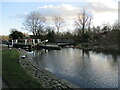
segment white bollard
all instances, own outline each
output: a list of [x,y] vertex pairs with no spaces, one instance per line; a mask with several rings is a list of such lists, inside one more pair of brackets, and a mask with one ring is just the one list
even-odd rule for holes
[[25,39],[25,46],[27,43],[27,39]]
[[39,39],[39,43],[42,43],[41,39]]
[[40,43],[40,39],[37,39],[38,45]]
[[17,45],[18,41],[17,38],[15,42]]
[[13,46],[14,41],[12,39],[12,48]]
[[35,39],[33,39],[33,45],[35,45]]

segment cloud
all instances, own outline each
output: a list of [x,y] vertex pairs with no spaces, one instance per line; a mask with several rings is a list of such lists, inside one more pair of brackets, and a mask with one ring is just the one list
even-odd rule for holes
[[52,17],[54,16],[58,16],[62,17],[65,21],[64,29],[61,30],[64,31],[65,31],[69,29],[69,30],[73,29],[73,24],[74,26],[73,20],[76,16],[76,15],[80,10],[81,9],[79,6],[79,8],[76,6],[69,4],[62,4],[58,5],[46,5],[38,7],[37,10],[38,11],[44,16],[45,16],[49,19],[48,22],[48,23],[51,22]]
[[22,12],[24,13],[17,14],[16,17],[21,18],[25,17],[30,13],[26,12]]
[[20,18],[24,18],[30,13],[28,12],[22,12],[24,13],[19,13],[14,16],[12,16],[8,17],[13,19],[14,17],[14,19],[17,18],[22,19]]
[[[50,17],[53,16],[58,16],[70,18],[76,15],[80,10],[85,9],[95,14],[96,13],[102,13],[106,12],[105,13],[109,12],[113,13],[117,13],[118,9],[118,7],[117,3],[112,0],[94,0],[94,3],[93,0],[86,0],[84,2],[87,4],[83,5],[79,5],[79,7],[78,7],[74,5],[67,4],[53,5],[44,5],[37,8],[36,11],[38,11],[44,16]],[[21,13],[17,15],[16,16],[20,18],[23,17],[24,17],[29,14],[26,12],[22,12],[24,13]],[[80,3],[79,1],[77,4]]]
[[3,2],[81,2],[85,0],[33,0],[35,1],[31,0],[0,0]]
[[87,7],[88,9],[94,12],[100,13],[107,12],[117,12],[117,8],[115,8],[109,7],[103,4],[99,3],[89,3],[89,5]]
[[116,20],[118,19],[118,2],[116,2],[112,0],[93,0],[95,1],[91,0],[86,0],[87,3],[84,8],[85,8],[90,11],[93,15],[93,25],[103,25],[101,24],[106,23],[113,24],[115,21]]
[[41,12],[41,14],[43,14],[45,16],[51,17],[52,16],[56,16],[67,17],[71,17],[75,15],[78,11],[80,8],[74,6],[69,4],[62,4],[55,6],[51,5],[45,6],[41,6],[37,8],[37,11]]
[[100,26],[101,25],[109,23],[110,25],[114,24],[114,23],[118,18],[118,14],[110,12],[106,12],[108,13],[96,13],[94,16],[93,21],[93,25],[96,25],[94,26],[99,25]]
[[[114,22],[117,18],[117,3],[111,0],[95,0],[93,3],[93,0],[86,0],[85,3],[85,5],[79,5],[79,8],[78,6],[78,2],[75,6],[75,3],[74,5],[70,4],[66,4],[52,5],[45,5],[37,7],[35,11],[36,11],[40,12],[43,16],[47,17],[48,20],[49,18],[48,23],[49,23],[51,19],[52,16],[59,16],[65,19],[65,20],[67,24],[66,25],[66,29],[67,27],[70,28],[67,26],[71,26],[75,24],[73,22],[75,18],[77,13],[82,10],[85,9],[93,14],[93,25],[102,25],[103,23],[107,23],[109,22],[110,24],[114,23]],[[16,17],[21,18],[26,16],[31,12],[26,12],[18,14],[17,13]]]
[[114,0],[94,0],[94,3],[93,0],[88,0],[86,1],[87,3],[86,8],[98,13],[105,12],[117,12],[118,10],[118,3],[113,1]]

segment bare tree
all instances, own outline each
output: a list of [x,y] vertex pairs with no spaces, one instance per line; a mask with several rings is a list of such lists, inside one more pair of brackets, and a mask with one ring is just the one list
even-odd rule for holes
[[55,26],[58,32],[57,33],[59,34],[60,29],[63,25],[64,24],[64,20],[60,17],[54,16],[53,19]]
[[77,28],[82,29],[82,34],[84,34],[86,28],[90,29],[91,22],[92,20],[92,16],[88,14],[87,13],[84,9],[83,11],[78,13],[77,16],[75,23],[77,27]]
[[26,18],[24,23],[23,24],[25,29],[30,31],[34,34],[32,35],[39,36],[43,31],[44,25],[46,20],[45,17],[43,17],[39,12],[33,11],[35,12],[31,12]]
[[92,20],[92,19],[91,15],[89,18],[88,25],[88,31],[90,32]]

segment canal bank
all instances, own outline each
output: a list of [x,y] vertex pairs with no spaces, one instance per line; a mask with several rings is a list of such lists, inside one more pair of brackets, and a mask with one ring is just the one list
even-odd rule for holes
[[96,45],[92,45],[88,43],[86,44],[78,44],[75,48],[81,49],[85,50],[98,52],[110,54],[119,54],[120,56],[120,48],[117,46],[119,45],[115,45],[111,46],[113,45],[109,46],[111,45],[106,46],[108,45],[104,46]]
[[[77,86],[68,81],[67,81],[56,76],[50,72],[46,70],[41,68],[37,68],[36,65],[34,65],[33,61],[32,63],[30,59],[32,59],[24,50],[20,50],[20,54],[19,61],[20,65],[25,69],[28,74],[29,74],[34,78],[41,84],[43,84],[41,85],[45,88],[55,88],[62,89],[66,88],[66,89],[81,88]],[[23,59],[22,56],[24,55],[27,57]]]

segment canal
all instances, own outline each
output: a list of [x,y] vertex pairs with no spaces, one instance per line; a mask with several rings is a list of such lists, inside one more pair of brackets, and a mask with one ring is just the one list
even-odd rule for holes
[[79,49],[69,48],[64,48],[60,50],[53,50],[49,51],[47,50],[43,50],[28,52],[32,56],[33,60],[32,62],[33,62],[39,67],[41,67],[53,73],[57,76],[67,80],[83,88],[118,88],[118,64],[120,60],[120,56],[116,55],[100,53],[98,53],[91,51],[87,51]]

